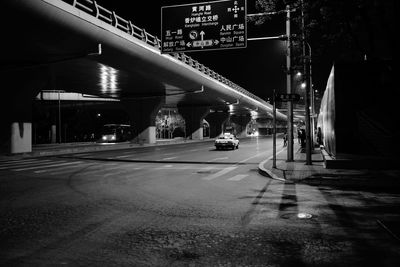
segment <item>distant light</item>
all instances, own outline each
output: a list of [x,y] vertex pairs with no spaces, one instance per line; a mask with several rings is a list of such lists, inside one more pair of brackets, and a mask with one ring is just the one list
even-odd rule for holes
[[302,76],[302,73],[300,71],[296,73],[297,78],[298,77]]
[[231,105],[233,104],[229,105],[229,112],[233,112],[233,105]]
[[302,89],[306,88],[306,83],[304,81],[301,85],[301,88],[304,88]]
[[297,216],[299,219],[308,219],[312,218],[312,215],[307,213],[298,213]]
[[101,114],[99,113],[98,112],[97,117],[101,117]]
[[251,110],[250,113],[252,117],[254,117],[258,115],[258,112],[253,110]]

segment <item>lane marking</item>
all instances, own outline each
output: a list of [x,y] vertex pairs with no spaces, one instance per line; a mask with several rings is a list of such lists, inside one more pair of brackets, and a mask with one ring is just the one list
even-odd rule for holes
[[31,167],[16,169],[13,171],[20,171],[36,169],[43,168],[55,167],[62,166],[70,165],[74,164],[83,163],[80,161],[76,161],[78,162],[69,162],[65,163],[57,164],[44,165]]
[[166,165],[162,166],[162,168],[170,168],[174,166],[172,165]]
[[247,161],[253,158],[258,157],[268,152],[261,152],[263,153],[259,153],[255,155],[241,161],[238,163],[242,163]]
[[114,158],[126,158],[132,156],[130,154],[128,155],[117,156]]
[[204,180],[211,180],[221,176],[227,173],[232,171],[238,167],[228,167],[226,168],[225,168],[218,172],[212,175],[205,177],[201,178]]
[[214,161],[227,159],[230,157],[221,157],[219,158],[215,158],[208,161],[206,162],[212,162]]
[[177,158],[177,155],[176,157],[171,157],[163,158],[160,160],[169,160]]
[[239,181],[243,179],[248,176],[250,175],[247,174],[241,174],[234,176],[226,180],[231,181]]
[[8,165],[17,164],[21,164],[29,162],[39,161],[42,159],[21,159],[21,160],[5,161],[0,163],[0,165]]
[[37,161],[26,162],[22,162],[10,164],[4,165],[2,163],[2,167],[0,167],[0,171],[2,169],[8,169],[20,167],[28,165],[44,163],[52,161],[50,160],[45,160],[39,161],[35,160]]
[[[69,166],[65,168],[62,170],[58,171],[54,171],[54,169],[47,169],[34,171],[34,173],[47,173],[50,175],[58,174],[69,173],[78,169],[81,168],[85,167],[89,165],[89,167],[94,166],[93,163],[85,162],[81,162],[83,163],[78,166]],[[101,166],[107,166],[107,164],[103,165]],[[113,166],[116,163],[112,163]],[[90,172],[94,172],[92,171],[87,171]]]

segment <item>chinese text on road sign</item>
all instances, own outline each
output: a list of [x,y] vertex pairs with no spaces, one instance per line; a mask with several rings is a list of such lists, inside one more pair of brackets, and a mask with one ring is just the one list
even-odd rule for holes
[[245,48],[247,44],[246,5],[246,0],[224,0],[220,1],[208,2],[183,5],[167,6],[161,8],[162,23],[161,28],[161,39],[162,53],[171,53],[221,49]]

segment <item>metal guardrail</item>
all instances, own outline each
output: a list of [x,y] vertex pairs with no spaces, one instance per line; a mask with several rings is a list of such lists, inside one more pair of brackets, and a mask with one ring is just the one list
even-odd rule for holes
[[[161,40],[157,37],[148,33],[143,29],[134,25],[131,21],[125,19],[117,15],[114,11],[110,11],[103,7],[97,4],[97,2],[93,0],[62,0],[62,1],[72,5],[74,7],[89,14],[106,23],[111,25],[120,30],[160,50],[161,46]],[[207,67],[183,53],[176,53],[171,55],[177,59],[192,67],[214,79],[225,84],[247,96],[261,102],[266,102],[258,97],[226,78]]]

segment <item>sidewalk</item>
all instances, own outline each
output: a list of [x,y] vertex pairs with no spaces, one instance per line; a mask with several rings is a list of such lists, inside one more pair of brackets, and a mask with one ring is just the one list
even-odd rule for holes
[[283,182],[296,183],[300,183],[317,186],[331,186],[344,188],[352,190],[360,190],[377,191],[382,190],[387,191],[400,192],[400,170],[395,167],[391,168],[372,169],[364,168],[343,169],[341,168],[324,168],[327,160],[323,155],[327,153],[323,149],[316,147],[312,154],[312,165],[306,165],[306,153],[302,152],[299,143],[294,143],[294,162],[287,162],[287,148],[281,149],[277,148],[278,152],[276,158],[276,168],[272,168],[273,162],[272,157],[270,157],[259,164],[259,173],[263,175]]
[[[316,174],[328,173],[329,171],[324,168],[324,160],[321,153],[320,148],[315,148],[312,154],[312,165],[306,165],[306,153],[302,153],[300,145],[296,141],[294,144],[294,162],[287,162],[287,147],[277,153],[276,158],[276,168],[273,168],[273,161],[272,156],[259,164],[259,169],[260,173],[271,178],[283,181],[292,181],[294,182],[303,180]],[[276,149],[279,150],[279,147]]]

